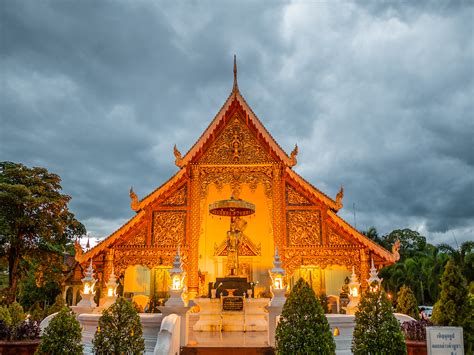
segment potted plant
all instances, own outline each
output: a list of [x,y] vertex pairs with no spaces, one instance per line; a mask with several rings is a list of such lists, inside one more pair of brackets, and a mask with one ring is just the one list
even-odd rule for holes
[[38,346],[40,341],[40,330],[39,323],[26,317],[22,307],[19,303],[15,302],[8,306],[0,306],[0,354],[5,355],[13,354],[18,355],[26,355],[33,354]]
[[404,322],[401,327],[404,335],[408,355],[427,355],[426,330],[426,326],[432,326],[432,324],[429,320],[425,320],[418,320],[408,321]]

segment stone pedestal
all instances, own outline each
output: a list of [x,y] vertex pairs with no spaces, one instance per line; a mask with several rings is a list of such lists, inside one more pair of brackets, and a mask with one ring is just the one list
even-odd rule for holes
[[94,294],[85,294],[81,292],[81,300],[77,305],[78,309],[80,307],[84,307],[93,308],[97,307],[97,306],[94,300]]
[[186,346],[188,342],[188,329],[187,329],[189,322],[189,316],[188,312],[190,308],[183,305],[181,306],[176,306],[170,305],[168,300],[165,306],[158,307],[162,313],[163,318],[171,314],[177,314],[180,318],[180,346]]
[[222,331],[221,304],[221,300],[219,299],[199,298],[195,298],[194,301],[200,308],[199,319],[196,323],[193,328],[194,331]]
[[247,298],[245,304],[245,331],[249,332],[258,331],[266,331],[268,328],[268,318],[266,313],[265,308],[268,304],[270,300],[267,298],[257,298],[255,299],[251,298]]
[[271,286],[271,292],[273,296],[269,304],[266,308],[268,311],[268,342],[270,346],[275,346],[275,334],[278,321],[278,317],[280,316],[283,307],[286,301],[285,295],[287,288],[285,287],[281,289],[276,289]]

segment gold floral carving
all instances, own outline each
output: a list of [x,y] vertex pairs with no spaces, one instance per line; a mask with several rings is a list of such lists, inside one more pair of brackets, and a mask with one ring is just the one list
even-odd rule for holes
[[288,246],[316,246],[321,244],[321,231],[320,210],[313,210],[311,211],[287,211]]
[[274,244],[281,249],[284,245],[285,238],[284,215],[284,182],[282,178],[282,173],[283,169],[281,164],[274,164],[273,167],[273,201],[273,219],[273,230]]
[[161,205],[166,206],[182,206],[186,205],[187,191],[186,185],[176,191],[164,201]]
[[203,199],[207,196],[209,184],[214,184],[218,190],[222,190],[223,186],[229,183],[235,196],[238,197],[240,193],[242,184],[247,184],[254,193],[259,183],[264,185],[266,197],[270,200],[272,197],[272,176],[273,174],[271,166],[247,166],[243,167],[235,166],[219,166],[215,167],[203,167],[200,169],[201,199]]
[[283,248],[282,255],[284,259],[284,264],[287,274],[292,274],[297,269],[302,266],[318,266],[322,268],[332,265],[340,265],[344,266],[349,270],[353,265],[358,271],[360,263],[360,254],[358,248],[340,248],[342,247],[335,248],[315,247],[311,248],[291,247]]
[[337,234],[338,233],[331,228],[330,228],[328,232],[328,242],[330,246],[348,246],[352,245],[351,243],[339,235]]
[[286,198],[288,205],[293,206],[300,206],[311,205],[311,202],[305,197],[296,191],[291,185],[287,184],[286,187]]
[[190,217],[190,225],[189,240],[190,248],[189,259],[188,288],[190,292],[199,292],[198,266],[200,226],[200,200],[200,192],[201,188],[200,183],[200,170],[199,166],[191,166],[190,173],[191,177],[190,184],[190,202],[191,206]]
[[140,229],[142,230],[137,230],[131,235],[125,239],[123,243],[119,244],[121,245],[134,246],[143,246],[145,245],[146,237],[146,230],[144,229]]
[[186,212],[182,211],[155,211],[153,214],[153,246],[175,246],[184,244],[185,239],[186,221]]
[[[116,275],[123,273],[128,266],[139,265],[145,266],[151,269],[156,266],[170,266],[171,268],[176,252],[176,247],[161,248],[151,247],[144,247],[136,248],[130,247],[128,248],[120,247],[115,249],[114,258],[114,270]],[[181,247],[180,251],[183,268],[186,272],[188,269],[188,249]]]
[[243,164],[268,163],[274,161],[263,146],[253,135],[237,114],[230,119],[230,121],[223,131],[212,144],[199,162],[205,164]]

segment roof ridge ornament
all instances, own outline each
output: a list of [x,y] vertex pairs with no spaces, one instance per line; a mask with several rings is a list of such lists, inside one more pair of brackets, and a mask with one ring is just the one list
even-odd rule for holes
[[290,155],[290,162],[289,166],[292,167],[296,165],[297,163],[297,157],[299,150],[298,151],[298,146],[296,143],[295,146],[293,150]]
[[129,191],[129,195],[131,200],[130,205],[132,210],[136,212],[138,212],[140,208],[139,209],[140,205],[139,200],[137,194],[134,192],[133,187],[134,186],[131,186]]
[[336,204],[338,209],[341,209],[343,206],[344,188],[342,184],[340,188],[340,189],[336,196]]
[[238,87],[237,76],[237,67],[236,56],[234,53],[234,62],[233,71],[234,75],[233,86],[233,93],[235,93],[239,91]]
[[175,143],[173,150],[173,151],[175,158],[175,165],[180,168],[183,168],[184,166],[183,161],[182,163],[183,158],[181,153],[178,149]]

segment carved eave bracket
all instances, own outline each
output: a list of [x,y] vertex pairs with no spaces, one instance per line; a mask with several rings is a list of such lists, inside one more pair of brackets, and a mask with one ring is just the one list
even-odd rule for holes
[[339,191],[336,196],[336,204],[337,210],[340,210],[343,206],[343,204],[344,190],[343,186],[341,184],[341,187]]
[[290,155],[290,158],[289,167],[294,167],[297,163],[297,158],[296,158],[298,154],[298,146],[296,143],[295,146],[293,150]]
[[130,204],[132,210],[136,212],[138,212],[140,209],[140,203],[138,197],[135,192],[134,193],[133,187],[131,187],[129,193],[131,201]]
[[179,167],[179,168],[183,168],[185,165],[183,161],[183,158],[181,153],[178,149],[175,143],[173,150],[173,151],[175,158],[175,165]]

